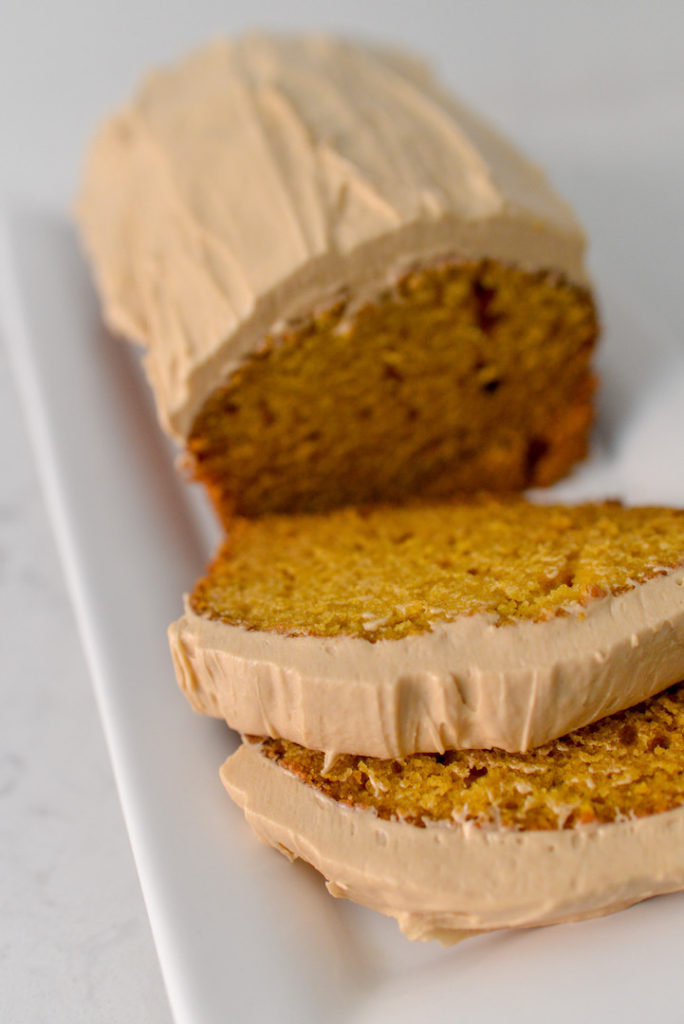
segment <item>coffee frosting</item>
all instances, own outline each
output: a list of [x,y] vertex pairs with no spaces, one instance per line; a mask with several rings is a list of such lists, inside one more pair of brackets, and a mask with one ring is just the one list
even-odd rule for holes
[[583,235],[567,205],[554,194],[541,171],[440,88],[424,65],[399,54],[322,36],[284,38],[251,35],[238,41],[217,41],[176,66],[149,76],[130,103],[104,123],[91,148],[76,210],[111,328],[147,345],[147,364],[162,423],[183,441],[206,397],[280,326],[331,301],[342,289],[358,299],[372,297],[417,263],[447,258],[495,258],[535,269],[551,269],[583,284]]
[[684,678],[684,566],[652,578],[620,594],[594,599],[585,607],[542,621],[521,620],[500,626],[481,613],[435,624],[431,632],[375,642],[355,637],[292,636],[229,625],[196,615],[186,602],[185,614],[169,628],[170,645],[179,684],[195,710],[222,718],[243,734],[282,737],[328,754],[351,753],[386,758],[448,749],[497,747],[522,752],[637,703]]
[[422,828],[396,820],[381,820],[373,810],[347,807],[324,795],[263,756],[258,745],[245,743],[221,768],[222,781],[258,837],[290,857],[304,858],[326,877],[329,891],[396,918],[407,938],[451,942],[481,931],[542,925],[585,918],[620,909],[651,896],[684,889],[684,808],[610,824],[581,825],[567,830],[514,831],[495,827],[483,828],[470,823],[436,824]]

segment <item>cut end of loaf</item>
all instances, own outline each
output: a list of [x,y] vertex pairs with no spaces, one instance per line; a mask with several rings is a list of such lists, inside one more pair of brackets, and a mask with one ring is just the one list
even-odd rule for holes
[[591,357],[597,334],[596,314],[588,291],[550,272],[532,272],[487,260],[463,263],[449,262],[413,271],[372,302],[355,309],[348,297],[274,335],[209,397],[194,423],[188,443],[197,478],[206,484],[225,523],[236,513],[250,516],[273,512],[323,511],[344,504],[377,501],[401,502],[413,496],[440,497],[481,489],[505,493],[554,483],[585,455],[593,416]]

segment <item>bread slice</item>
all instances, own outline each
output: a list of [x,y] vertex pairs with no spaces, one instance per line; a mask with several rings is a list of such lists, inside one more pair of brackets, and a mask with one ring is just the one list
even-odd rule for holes
[[451,941],[482,930],[539,925],[583,918],[620,909],[650,896],[684,888],[684,684],[641,704],[527,754],[479,751],[416,755],[397,761],[343,756],[325,770],[324,756],[283,740],[248,741],[222,766],[221,779],[259,838],[291,857],[302,857],[325,876],[329,891],[393,916],[409,938]]
[[240,732],[285,738],[317,750],[395,758],[421,751],[494,747],[521,752],[629,706],[684,678],[684,511],[658,508],[625,508],[613,503],[567,507],[482,497],[468,502],[348,508],[321,515],[275,516],[236,521],[213,564],[187,600],[185,613],[170,629],[170,642],[179,684],[196,710],[221,717]]
[[592,408],[591,354],[597,331],[595,310],[583,264],[584,238],[575,218],[535,166],[443,90],[425,67],[405,56],[332,38],[251,36],[212,44],[179,64],[148,77],[131,102],[102,125],[89,154],[78,204],[79,221],[111,327],[144,343],[161,421],[187,449],[187,464],[208,487],[226,524],[233,514],[320,510],[352,502],[443,496],[470,489],[514,490],[555,481],[586,451]]

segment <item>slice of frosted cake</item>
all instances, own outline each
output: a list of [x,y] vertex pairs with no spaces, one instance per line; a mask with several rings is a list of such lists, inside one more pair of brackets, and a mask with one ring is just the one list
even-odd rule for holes
[[325,513],[236,520],[206,576],[197,583],[181,619],[169,629],[178,681],[195,709],[221,717],[240,732],[283,737],[320,751],[389,757],[454,748],[497,747],[513,751],[526,750],[635,703],[684,678],[684,511],[661,508],[626,508],[614,503],[566,507],[484,497],[473,501],[348,508]]

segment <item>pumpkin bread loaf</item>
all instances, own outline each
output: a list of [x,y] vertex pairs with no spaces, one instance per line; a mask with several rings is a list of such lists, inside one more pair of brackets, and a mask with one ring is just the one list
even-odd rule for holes
[[535,166],[442,89],[426,68],[408,57],[331,38],[252,36],[216,43],[146,80],[132,101],[103,125],[90,151],[78,205],[79,221],[111,327],[142,342],[161,420],[183,446],[191,472],[206,484],[224,523],[239,514],[322,510],[349,503],[447,495],[480,489],[511,491],[554,482],[585,454],[592,417],[592,352],[597,332],[595,309],[583,263],[584,236],[572,214]]
[[445,91],[427,68],[405,55],[328,36],[253,36],[217,42],[145,80],[130,103],[105,121],[89,152],[77,213],[109,326],[143,345],[161,423],[182,447],[188,472],[205,484],[226,532],[225,541],[169,634],[178,681],[195,710],[223,718],[247,738],[222,769],[222,780],[261,839],[319,869],[331,891],[394,916],[408,937],[454,939],[472,932],[582,918],[684,887],[684,683],[684,629],[684,511],[603,503],[572,507],[531,504],[512,493],[556,482],[586,453],[593,412],[593,356],[598,330],[580,226],[537,167]]

